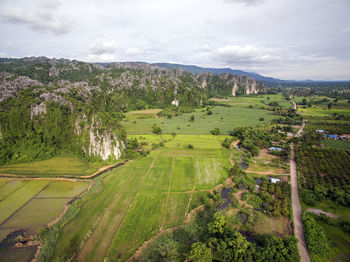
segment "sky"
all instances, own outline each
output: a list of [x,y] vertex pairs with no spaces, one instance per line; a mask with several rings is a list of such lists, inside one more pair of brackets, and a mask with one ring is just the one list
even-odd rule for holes
[[72,59],[89,62],[119,62],[123,61],[166,62],[196,65],[204,67],[226,67],[253,72],[282,79],[307,80],[350,80],[350,0],[125,0],[45,0],[0,0],[0,57],[15,57],[42,56]]

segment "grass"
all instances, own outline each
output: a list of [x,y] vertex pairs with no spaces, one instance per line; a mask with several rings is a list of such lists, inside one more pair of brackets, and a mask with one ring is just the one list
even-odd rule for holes
[[187,208],[191,193],[171,193],[169,197],[166,213],[165,218],[164,229],[168,228],[173,227],[180,224],[184,221],[185,216],[185,212]]
[[[170,119],[164,117],[151,119],[140,119],[133,121],[123,121],[122,123],[129,135],[152,134],[152,127],[154,123],[160,126],[163,134],[169,134],[173,132],[177,134],[210,134],[210,132],[214,127],[218,127],[222,134],[228,134],[228,132],[239,126],[255,126],[261,124],[266,123],[278,116],[272,114],[272,112],[266,110],[253,108],[217,106],[212,109],[212,115],[207,115],[206,110],[199,109],[192,113],[186,113],[180,116],[173,117]],[[194,122],[188,121],[193,114],[195,118]],[[265,121],[258,121],[262,116]]]
[[350,150],[350,141],[338,140],[334,140],[329,139],[325,140],[322,140],[321,143],[328,147],[336,149],[346,150]]
[[[81,243],[91,232],[95,227],[99,227],[100,223],[106,220],[105,216],[105,212],[111,212],[111,216],[118,213],[118,216],[124,217],[128,209],[121,209],[115,201],[116,198],[121,194],[129,195],[132,202],[138,190],[141,186],[145,178],[147,171],[153,160],[154,159],[149,157],[140,160],[134,161],[113,170],[103,177],[103,187],[100,192],[85,201],[82,205],[80,211],[73,221],[67,224],[63,229],[57,243],[53,259],[55,261],[60,261],[65,260],[66,255],[70,248],[72,242]],[[102,241],[99,245],[110,246],[110,238],[99,240]],[[118,225],[111,225],[112,228],[118,228]],[[104,226],[100,226],[100,228],[105,228]]]
[[198,157],[220,157],[224,155],[227,153],[225,149],[193,149],[175,148],[170,148],[164,152],[164,156],[179,156]]
[[77,261],[100,261],[104,257],[105,257],[108,251],[110,243],[112,242],[114,236],[120,225],[123,220],[124,216],[128,209],[131,203],[135,196],[131,194],[118,194],[117,196],[111,204],[103,214],[100,221],[95,229],[78,255]]
[[175,148],[173,147],[181,148],[185,148],[185,146],[189,144],[193,145],[194,148],[207,149],[221,149],[222,147],[221,145],[224,140],[224,139],[229,136],[224,136],[202,135],[182,135],[178,134],[180,135],[176,135],[174,139],[166,143],[166,147]]
[[227,175],[220,160],[215,158],[195,158],[194,164],[195,168],[195,178],[196,188],[199,189],[211,189],[214,185],[219,184],[219,182],[223,179],[227,178]]
[[73,197],[79,194],[88,187],[88,182],[81,182],[61,181],[54,181],[49,184],[47,188],[46,188],[38,194],[36,198],[42,198],[63,197]]
[[202,191],[198,191],[193,194],[192,199],[190,205],[189,212],[190,212],[197,207],[203,204],[205,204],[204,203],[208,197],[209,192]]
[[[103,186],[100,192],[83,202],[79,212],[76,217],[63,228],[58,240],[53,261],[59,261],[67,259],[67,254],[75,254],[70,251],[73,242],[77,244],[75,248],[79,249],[79,243],[83,243],[77,257],[78,261],[97,261],[107,257],[112,261],[124,260],[128,257],[145,241],[158,232],[164,220],[164,229],[170,227],[181,224],[188,206],[191,193],[186,191],[192,191],[195,183],[201,188],[208,189],[215,186],[223,175],[223,167],[228,164],[229,151],[220,146],[223,136],[212,136],[184,135],[165,143],[164,147],[152,152],[148,157],[131,161],[111,171],[105,175],[95,179],[101,179]],[[208,192],[194,192],[190,205],[190,209],[194,208],[203,203],[208,196]],[[181,143],[196,143],[197,148],[190,150],[181,147]],[[161,136],[151,135],[144,136],[141,140],[156,141]],[[167,208],[164,212],[170,180],[170,174],[172,174],[169,199]],[[195,168],[194,163],[198,163],[197,171]],[[201,171],[194,179],[194,174]],[[135,136],[139,139],[139,135]]]
[[245,171],[252,173],[261,173],[274,175],[287,174],[288,174],[288,170],[287,170],[283,168],[276,167],[265,165],[261,165],[254,163],[250,164],[249,163],[249,168]]
[[350,224],[350,208],[338,205],[338,204],[332,201],[327,200],[323,200],[321,201],[317,201],[315,206],[309,206],[302,202],[301,203],[304,211],[305,210],[308,208],[311,208],[320,209],[326,212],[332,213],[338,215],[343,219],[349,222]]
[[[298,111],[302,113],[303,115],[308,116],[330,116],[336,113],[336,114],[341,115],[350,116],[350,104],[346,102],[348,101],[346,100],[339,100],[339,101],[335,103],[333,99],[328,97],[317,96],[310,98],[311,97],[306,97],[307,101],[311,100],[309,99],[315,100],[319,100],[323,98],[326,98],[330,100],[329,102],[326,102],[315,105],[310,106],[312,107],[298,105]],[[328,109],[328,104],[332,101],[332,105],[330,109]],[[297,102],[301,102],[301,101],[303,97],[297,98]]]
[[0,202],[0,224],[2,223],[9,217],[17,210],[27,203],[30,200],[46,186],[48,185],[50,181],[40,180],[35,180],[37,181],[32,180],[27,183],[22,187],[9,196],[5,199]]
[[348,261],[350,254],[349,245],[350,247],[350,235],[342,231],[342,229],[338,227],[330,225],[321,222],[317,222],[320,223],[325,230],[327,235],[330,239],[336,249],[336,250],[330,259],[327,259],[327,261]]
[[136,197],[135,201],[122,224],[118,233],[113,240],[108,255],[108,261],[123,261],[127,258],[145,241],[157,233],[161,225],[163,212],[158,211],[164,209],[166,198],[165,194],[150,195],[146,194],[141,194]]
[[75,156],[59,156],[50,159],[26,163],[19,163],[6,165],[0,167],[0,174],[13,174],[33,176],[46,176],[44,177],[53,176],[83,176],[92,174],[98,170],[104,163],[90,163],[79,158]]
[[27,233],[35,234],[37,230],[55,219],[63,209],[64,205],[73,197],[81,192],[88,186],[88,182],[55,181],[43,180],[7,180],[7,183],[0,187],[0,196],[7,196],[0,203],[0,215],[1,219],[0,234],[0,242],[9,233],[12,231],[24,228],[29,232]]
[[171,171],[171,166],[165,166],[161,167],[155,167],[151,169],[145,181],[140,190],[142,192],[167,192],[168,190],[169,182],[169,178]]
[[0,187],[0,201],[4,199],[17,190],[24,186],[29,181],[21,180],[7,180],[1,182],[8,182],[4,184]]
[[174,166],[172,172],[171,192],[172,191],[190,191],[193,189],[194,183],[194,173],[193,158],[191,157],[176,157],[174,161]]
[[35,234],[38,229],[42,227],[45,227],[47,223],[53,221],[59,214],[63,209],[64,205],[70,200],[64,198],[48,199],[35,199],[35,198],[30,201],[7,221],[0,226],[3,228],[11,228],[14,230],[22,228],[26,228],[28,233]]
[[[290,102],[286,100],[285,100],[284,96],[280,94],[273,95],[269,94],[270,95],[259,95],[239,96],[230,98],[225,101],[217,101],[220,103],[227,104],[232,106],[241,107],[247,107],[251,106],[255,108],[263,108],[267,109],[269,108],[268,104],[271,102],[278,102],[281,107],[288,108],[292,106]],[[214,99],[212,100],[216,101],[218,100]]]
[[287,218],[283,216],[278,217],[274,217],[268,216],[259,212],[257,215],[257,219],[256,223],[254,227],[254,231],[259,234],[264,234],[273,235],[284,236],[289,235],[288,228],[289,222],[288,218]]

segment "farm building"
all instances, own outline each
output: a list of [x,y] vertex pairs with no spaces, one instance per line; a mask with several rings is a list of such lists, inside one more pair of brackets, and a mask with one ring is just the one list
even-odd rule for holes
[[336,139],[339,137],[336,135],[332,134],[331,133],[328,137],[332,139]]
[[327,131],[323,130],[316,130],[316,132],[321,133],[325,133]]
[[277,150],[278,151],[282,151],[282,148],[276,147],[270,147],[269,150],[272,151]]
[[280,179],[271,177],[267,177],[268,181],[272,183],[275,183],[280,182]]

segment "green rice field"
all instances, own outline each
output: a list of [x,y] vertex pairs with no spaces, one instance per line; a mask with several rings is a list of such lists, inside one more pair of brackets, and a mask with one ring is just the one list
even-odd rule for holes
[[[83,201],[80,211],[76,217],[64,227],[58,240],[53,258],[54,261],[63,261],[77,251],[77,261],[99,261],[103,257],[107,257],[109,261],[123,261],[131,255],[144,242],[160,231],[183,223],[187,212],[204,203],[204,199],[208,197],[209,190],[226,179],[228,175],[224,168],[231,166],[228,160],[229,152],[220,145],[225,136],[177,135],[169,141],[164,143],[164,147],[154,151],[147,157],[131,161],[122,166],[110,171],[97,179],[102,181],[103,185],[96,195]],[[152,135],[143,135],[143,141],[160,141],[162,136]],[[195,149],[187,150],[182,145],[187,143],[195,144]],[[71,252],[73,241],[77,244]],[[140,135],[135,135],[138,139]],[[214,148],[209,148],[208,144]]]
[[9,174],[24,175],[37,177],[44,176],[42,177],[73,176],[83,176],[90,175],[99,170],[106,163],[92,163],[82,160],[75,156],[59,156],[47,160],[43,160],[26,163],[22,163],[10,164],[4,166],[0,166],[0,174]]
[[35,234],[38,229],[44,227],[58,216],[63,209],[66,203],[70,201],[74,197],[84,191],[87,187],[89,183],[85,182],[59,181],[45,180],[25,180],[3,179],[0,188],[0,193],[1,197],[0,202],[0,230],[0,241],[5,238],[8,233],[19,229],[23,229],[28,233]]

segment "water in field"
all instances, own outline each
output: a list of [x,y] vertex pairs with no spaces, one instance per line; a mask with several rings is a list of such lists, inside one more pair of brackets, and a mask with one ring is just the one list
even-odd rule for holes
[[231,200],[230,193],[232,190],[232,188],[224,188],[221,192],[221,197],[223,202],[222,203],[220,207],[219,206],[219,210],[221,210],[227,208],[232,201]]

